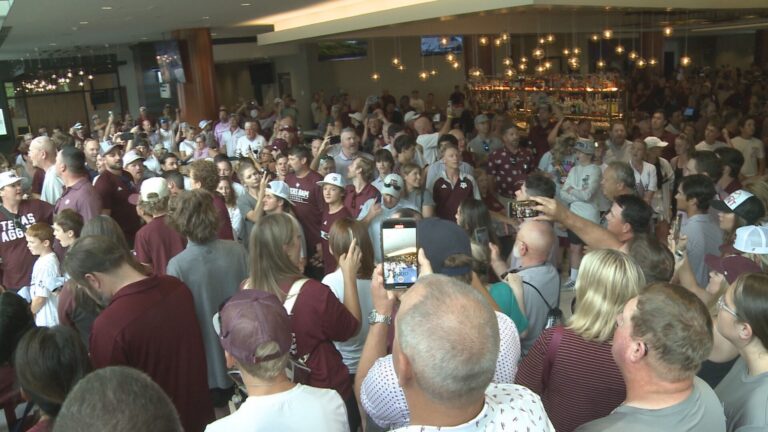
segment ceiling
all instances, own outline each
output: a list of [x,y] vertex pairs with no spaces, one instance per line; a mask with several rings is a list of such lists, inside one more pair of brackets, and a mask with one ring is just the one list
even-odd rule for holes
[[749,21],[757,23],[755,28],[768,28],[768,9],[764,0],[729,0],[727,10],[711,11],[725,4],[720,0],[624,0],[620,10],[609,5],[615,1],[599,0],[485,0],[474,2],[463,0],[299,0],[37,0],[0,0],[0,59],[14,59],[108,53],[117,45],[169,38],[174,29],[209,27],[214,39],[253,37],[258,35],[260,45],[333,37],[380,37],[441,33],[464,34],[507,31],[518,33],[571,32],[575,20],[580,31],[598,30],[609,20],[622,20],[621,25],[629,28],[637,20],[626,13],[655,10],[658,18],[666,16],[668,8],[673,17],[685,8],[707,9],[707,22],[697,26]]

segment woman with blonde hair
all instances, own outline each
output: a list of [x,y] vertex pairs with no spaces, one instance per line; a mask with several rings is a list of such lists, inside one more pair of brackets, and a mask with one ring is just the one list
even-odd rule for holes
[[[300,270],[302,236],[297,221],[286,213],[266,214],[257,220],[250,235],[251,275],[244,288],[261,290],[276,295],[285,305],[291,320],[291,328],[295,342],[295,353],[292,349],[293,358],[304,362],[311,372],[305,384],[315,387],[334,389],[345,399],[348,415],[357,411],[348,368],[334,345],[335,341],[345,341],[357,334],[362,317],[356,281],[361,263],[361,252],[356,239],[350,242],[348,250],[339,256],[338,262],[343,276],[343,302],[336,297],[329,287],[315,280],[304,277]],[[351,430],[356,430],[356,425],[350,417]]]
[[625,398],[625,385],[621,374],[612,357],[611,345],[615,324],[615,319],[627,301],[636,296],[645,284],[643,272],[632,257],[618,251],[605,249],[590,252],[583,258],[576,284],[576,309],[566,326],[546,329],[541,335],[522,362],[516,378],[516,383],[527,387],[539,394],[553,424],[558,431],[571,431],[583,424],[611,413]]

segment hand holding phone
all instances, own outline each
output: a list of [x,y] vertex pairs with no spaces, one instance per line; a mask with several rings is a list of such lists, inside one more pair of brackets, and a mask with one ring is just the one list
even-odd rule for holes
[[391,290],[396,289],[407,289],[416,282],[419,272],[416,221],[412,219],[388,219],[383,222],[381,235],[383,270],[385,289]]

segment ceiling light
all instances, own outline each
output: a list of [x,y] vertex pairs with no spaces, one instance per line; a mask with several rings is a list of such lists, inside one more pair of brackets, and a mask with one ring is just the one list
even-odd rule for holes
[[572,53],[576,55],[580,54],[581,50],[580,48],[576,47],[572,49]]
[[458,70],[460,67],[461,66],[459,62],[458,61],[454,61],[451,65],[451,66],[454,70]]
[[488,37],[486,36],[481,36],[478,40],[480,46],[484,46],[488,45],[489,41]]
[[82,25],[86,25],[90,23],[87,21],[80,21],[79,24]]
[[241,3],[241,6],[250,6],[253,4],[249,3]]
[[613,30],[611,29],[604,29],[602,33],[602,37],[607,40],[612,38],[613,36]]
[[205,20],[206,20],[210,19],[210,16],[203,16],[202,19]]
[[519,64],[517,69],[521,71],[525,71],[527,68],[527,63],[523,62]]
[[443,46],[445,46],[449,44],[450,40],[448,36],[441,36],[440,39],[440,44]]
[[418,74],[418,79],[421,81],[427,81],[430,75],[429,71],[425,70],[421,70]]
[[652,66],[656,66],[658,64],[658,60],[654,57],[650,57],[648,61],[648,65],[654,67]]
[[543,49],[539,47],[536,47],[532,52],[532,57],[535,59],[542,59],[545,55],[545,53]]
[[634,61],[634,60],[638,59],[639,55],[635,50],[633,50],[628,53],[628,57],[629,59]]
[[671,37],[674,31],[672,27],[671,26],[667,26],[663,28],[662,32],[665,37]]
[[101,9],[104,10],[111,10],[114,9],[110,6],[102,6]]
[[566,48],[564,48],[563,51],[563,55],[566,56],[570,55],[570,49]]
[[375,82],[379,81],[381,77],[381,75],[377,72],[373,72],[370,76],[371,80]]
[[438,70],[436,68],[432,68],[429,72],[431,76],[436,76],[438,74]]
[[520,59],[520,63],[527,63],[528,61],[527,57],[523,56]]
[[503,41],[502,40],[501,38],[495,38],[494,40],[494,44],[496,47],[500,47],[501,46]]
[[514,68],[506,68],[504,71],[504,73],[505,77],[510,78],[514,77],[516,74],[516,72]]
[[455,62],[456,60],[456,56],[454,53],[450,53],[450,51],[445,57],[446,62],[451,63]]
[[511,58],[507,57],[506,57],[502,60],[502,64],[505,66],[510,66],[513,64],[513,60]]
[[555,35],[553,34],[548,34],[546,37],[546,42],[551,44],[555,42]]
[[596,63],[596,68],[599,69],[604,69],[606,65],[606,63],[601,57]]
[[647,65],[647,64],[646,60],[641,57],[642,58],[638,58],[635,65],[638,69],[642,69],[646,67]]
[[391,59],[391,63],[394,67],[398,67],[401,63],[401,61],[399,57],[396,56]]
[[680,58],[680,65],[683,67],[687,67],[691,65],[692,61],[691,59],[688,55],[684,55],[684,56]]
[[625,48],[620,44],[618,44],[615,48],[615,53],[619,55],[623,54],[625,52]]
[[590,41],[595,42],[599,41],[600,39],[600,35],[596,33],[590,36]]

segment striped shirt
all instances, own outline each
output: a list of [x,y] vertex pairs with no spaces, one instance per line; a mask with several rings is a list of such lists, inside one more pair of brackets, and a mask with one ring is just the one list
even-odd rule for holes
[[545,389],[543,379],[548,347],[555,328],[550,328],[543,332],[521,363],[515,380],[517,384],[525,386],[541,396],[545,408],[553,424],[558,432],[569,432],[587,422],[606,416],[622,403],[625,398],[625,385],[621,374],[612,357],[610,341],[600,343],[586,340],[571,330],[565,328],[550,371],[550,375]]

